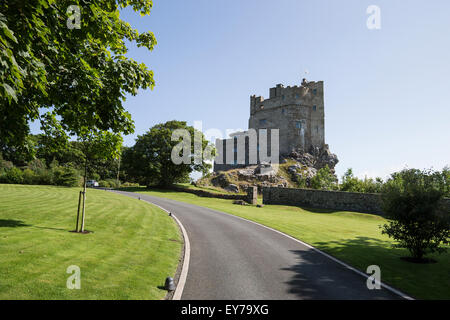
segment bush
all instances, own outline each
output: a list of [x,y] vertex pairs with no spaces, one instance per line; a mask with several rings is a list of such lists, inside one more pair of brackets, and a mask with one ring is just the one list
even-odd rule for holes
[[353,175],[353,171],[350,167],[346,172],[342,178],[342,182],[340,186],[341,191],[351,192],[372,193],[379,193],[382,191],[383,181],[380,177],[375,179],[365,177],[364,180],[359,179]]
[[12,184],[19,184],[23,183],[23,175],[21,170],[15,167],[10,168],[12,169],[7,169],[2,177],[3,183]]
[[74,187],[79,185],[79,175],[78,171],[73,168],[67,167],[56,166],[52,168],[53,176],[53,183],[56,185],[70,187]]
[[6,161],[2,159],[0,159],[0,169],[8,169],[8,170],[13,168],[13,163],[9,161]]
[[122,183],[121,186],[122,187],[138,187],[140,186],[139,183],[138,183],[124,182],[126,183]]
[[109,185],[111,188],[119,188],[120,186],[120,181],[118,184],[116,179],[106,179],[106,183],[107,181]]
[[384,225],[382,232],[398,241],[395,247],[405,248],[409,250],[413,258],[421,261],[426,254],[436,252],[441,253],[446,251],[446,248],[442,246],[450,243],[450,214],[439,209],[439,202],[445,193],[446,189],[445,180],[442,173],[429,171],[422,171],[415,169],[406,169],[400,172],[392,174],[390,179],[384,184],[382,197],[383,205],[383,209],[389,219],[393,219],[389,223]]
[[28,163],[27,168],[28,168],[35,172],[35,173],[41,170],[46,170],[45,160],[39,159],[34,159]]
[[41,185],[52,185],[54,184],[53,177],[53,172],[54,171],[43,168],[45,169],[39,169],[35,171],[36,175],[36,182],[34,183]]
[[316,172],[318,173],[311,179],[310,185],[311,183],[311,188],[315,189],[326,190],[334,190],[338,189],[338,186],[336,177],[331,171],[327,165],[323,168],[322,168]]
[[23,172],[23,183],[26,184],[33,185],[31,184],[36,184],[38,180],[37,177],[38,177],[35,173],[35,172],[27,168]]
[[109,188],[111,187],[108,181],[102,180],[100,180],[99,183],[99,187],[105,188]]

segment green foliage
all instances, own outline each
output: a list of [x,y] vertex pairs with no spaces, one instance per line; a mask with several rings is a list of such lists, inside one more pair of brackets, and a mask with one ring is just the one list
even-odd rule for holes
[[[140,32],[120,18],[120,9],[129,7],[143,15],[148,15],[152,6],[152,0],[100,0],[96,1],[74,0],[39,0],[29,1],[3,0],[0,9],[0,115],[0,136],[4,144],[17,147],[23,146],[29,131],[29,122],[35,120],[41,120],[44,131],[51,132],[51,136],[59,142],[64,138],[63,131],[79,136],[84,134],[87,128],[95,130],[129,134],[135,130],[131,116],[122,106],[127,94],[137,95],[138,89],[154,88],[153,72],[144,65],[126,56],[128,43],[152,50],[156,44],[156,40],[152,32]],[[68,27],[67,22],[72,19],[71,14],[66,11],[70,5],[80,6],[80,29]],[[43,109],[47,112],[42,117]]]
[[315,189],[326,190],[336,190],[338,187],[337,181],[336,177],[327,165],[325,167],[318,170],[316,175],[312,178],[310,182],[311,188]]
[[444,196],[450,198],[450,168],[448,167],[444,167],[442,171],[442,176],[444,188]]
[[4,175],[2,177],[2,181],[3,183],[14,184],[19,184],[23,183],[23,176],[22,171],[18,168],[14,167],[10,169],[8,169],[6,170]]
[[450,213],[439,210],[439,202],[447,190],[446,179],[445,175],[449,172],[434,172],[430,170],[405,169],[403,171],[392,174],[390,178],[383,187],[383,209],[389,219],[393,219],[389,223],[384,225],[382,232],[398,241],[397,247],[408,249],[414,258],[421,259],[428,253],[438,252],[440,253],[445,251],[445,247],[442,246],[450,243]]
[[100,187],[109,188],[118,188],[120,187],[120,183],[117,183],[117,180],[113,179],[106,179],[108,180],[103,180],[99,181],[99,185]]
[[340,185],[340,190],[343,191],[351,192],[374,193],[379,193],[382,191],[383,181],[381,178],[377,178],[374,180],[370,178],[365,177],[364,180],[359,179],[353,175],[353,171],[350,167],[345,173],[342,178],[342,182]]
[[23,184],[34,185],[32,184],[37,184],[38,179],[38,175],[32,170],[28,168],[27,168],[22,172],[23,174]]
[[79,171],[74,168],[59,165],[57,161],[53,161],[50,168],[42,167],[42,161],[34,160],[31,164],[22,171],[22,170],[16,167],[6,168],[0,168],[0,183],[13,184],[27,184],[32,185],[36,184],[45,185],[54,185],[72,187],[80,185],[80,176]]
[[13,167],[13,163],[11,161],[7,161],[0,158],[0,169],[11,169]]
[[79,186],[80,178],[79,172],[75,169],[74,168],[58,166],[59,167],[55,167],[52,169],[53,177],[53,183],[56,185],[62,186],[71,187]]
[[[211,147],[204,137],[202,133],[187,125],[186,122],[173,120],[162,124],[158,124],[151,128],[146,134],[139,136],[135,144],[132,148],[126,149],[122,157],[123,167],[127,172],[129,179],[142,185],[158,185],[164,187],[181,182],[188,182],[190,173],[194,171],[207,172],[212,165],[205,162],[203,157],[200,163],[195,163],[194,158],[194,134],[198,135],[201,139],[201,151],[205,150],[207,146]],[[188,157],[189,163],[175,164],[172,160],[172,151],[176,146],[182,144],[186,147],[189,152]],[[181,141],[172,141],[172,134],[178,129],[186,129],[192,143],[182,140]]]

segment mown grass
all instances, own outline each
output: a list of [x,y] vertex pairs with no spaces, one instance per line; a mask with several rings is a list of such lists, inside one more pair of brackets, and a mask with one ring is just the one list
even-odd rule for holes
[[[157,287],[163,285],[166,277],[174,275],[179,261],[182,244],[181,235],[175,223],[164,211],[145,202],[104,191],[89,189],[87,194],[86,221],[86,229],[94,232],[85,235],[68,232],[75,228],[75,223],[79,189],[45,186],[0,185],[0,299],[162,299],[167,292]],[[65,272],[70,265],[80,266],[81,272],[81,289],[66,289],[66,280],[71,275]]]
[[380,226],[388,222],[384,218],[376,215],[339,211],[309,209],[289,206],[267,205],[263,207],[234,205],[231,200],[198,197],[192,194],[162,190],[148,190],[140,188],[133,191],[160,197],[168,198],[194,204],[228,213],[248,219],[276,229],[312,245],[336,257],[365,272],[369,265],[378,265],[381,269],[381,276],[383,281],[417,298],[426,299],[450,299],[450,253],[429,256],[439,261],[434,264],[415,264],[399,259],[409,255],[408,250],[392,248],[394,241],[381,233]]

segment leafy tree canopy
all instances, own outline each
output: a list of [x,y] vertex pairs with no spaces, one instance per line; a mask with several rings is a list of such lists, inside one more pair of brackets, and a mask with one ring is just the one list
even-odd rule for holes
[[[152,0],[35,0],[31,1],[15,0],[3,0],[0,9],[0,136],[4,145],[13,146],[23,146],[29,133],[29,121],[42,120],[44,128],[48,130],[52,127],[59,131],[66,131],[71,135],[84,136],[88,130],[129,134],[135,130],[130,114],[122,106],[126,94],[136,95],[139,88],[154,88],[153,72],[144,65],[124,56],[127,52],[126,40],[151,50],[157,42],[152,32],[141,33],[120,18],[120,8],[130,7],[142,15],[148,15],[152,6]],[[67,10],[74,5],[80,9],[79,28],[68,28],[76,22],[73,11]]]
[[[145,134],[138,137],[134,146],[125,150],[122,159],[123,166],[129,177],[133,180],[143,185],[157,185],[163,187],[167,187],[174,183],[189,181],[189,175],[194,171],[207,172],[212,166],[204,160],[210,160],[215,153],[211,151],[211,157],[203,157],[199,163],[195,163],[194,159],[198,151],[194,150],[194,135],[200,136],[201,152],[212,146],[205,139],[202,133],[190,126],[187,126],[186,122],[173,120],[165,123],[155,125]],[[175,147],[184,143],[187,145],[187,153],[188,163],[175,164],[172,160],[172,153]],[[185,129],[189,134],[189,141],[180,140],[176,139],[172,140],[172,134],[178,129]]]
[[328,190],[334,190],[338,189],[337,179],[336,177],[328,166],[327,164],[325,167],[318,170],[316,175],[312,178],[311,179],[311,188],[315,189]]

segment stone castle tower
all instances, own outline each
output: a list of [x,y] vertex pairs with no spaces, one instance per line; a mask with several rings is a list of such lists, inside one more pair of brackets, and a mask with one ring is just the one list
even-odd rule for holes
[[250,111],[249,128],[256,129],[279,129],[279,136],[280,154],[289,154],[291,151],[301,149],[308,152],[312,146],[321,148],[325,145],[324,135],[324,98],[323,81],[315,82],[307,82],[304,78],[301,86],[285,87],[280,83],[275,87],[270,89],[270,98],[265,100],[261,97],[251,96],[250,101]]
[[[281,83],[270,89],[269,99],[254,95],[250,97],[250,108],[249,129],[254,129],[258,132],[262,129],[267,129],[270,135],[270,129],[279,129],[279,156],[285,156],[294,151],[308,152],[312,149],[320,150],[327,147],[325,143],[324,112],[324,86],[323,81],[308,81],[304,78],[300,86],[284,87]],[[218,152],[214,166],[214,171],[223,171],[239,167],[244,167],[250,164],[248,160],[248,141],[246,141],[245,152],[245,163],[238,161],[237,153],[237,137],[246,136],[248,131],[231,134],[231,139],[217,140],[216,145]],[[270,147],[270,137],[266,143]],[[226,147],[228,142],[230,147]],[[227,148],[229,154],[227,158]],[[230,152],[235,154],[231,156]]]

